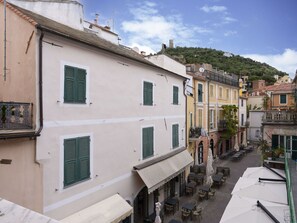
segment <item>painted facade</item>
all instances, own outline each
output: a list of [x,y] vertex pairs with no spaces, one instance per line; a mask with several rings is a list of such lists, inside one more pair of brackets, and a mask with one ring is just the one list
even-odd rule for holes
[[[13,37],[18,44],[13,46],[19,49],[26,49],[28,40],[23,38],[24,34],[32,34],[30,46],[30,61],[26,63],[29,57],[23,55],[18,61],[11,57],[12,66],[26,72],[22,82],[14,78],[19,72],[12,70],[7,82],[0,82],[9,89],[4,100],[19,100],[35,104],[34,109],[34,131],[39,129],[39,118],[44,122],[40,137],[22,144],[27,156],[21,156],[20,149],[17,141],[1,144],[1,152],[4,156],[13,158],[13,165],[19,164],[18,169],[23,168],[19,174],[26,174],[22,179],[26,184],[19,184],[25,191],[19,190],[24,195],[36,195],[38,199],[33,202],[31,197],[26,202],[31,201],[29,207],[42,212],[46,215],[59,220],[114,195],[118,194],[132,205],[139,216],[133,216],[135,222],[153,213],[156,199],[161,202],[169,196],[183,193],[182,186],[185,182],[185,172],[192,162],[190,158],[186,164],[182,163],[180,169],[163,179],[150,189],[139,173],[144,168],[159,164],[165,165],[177,156],[191,157],[182,151],[186,144],[186,106],[185,83],[187,79],[178,73],[156,65],[133,51],[111,43],[87,33],[79,31],[26,11],[10,6],[10,27],[22,26],[14,31]],[[39,77],[42,73],[42,110],[38,108]],[[9,97],[15,89],[9,86],[19,86],[20,94],[15,98]],[[11,168],[10,176],[15,176],[16,168]],[[8,182],[16,184],[16,180],[10,178]],[[34,176],[34,182],[30,181],[30,175]],[[23,93],[26,88],[29,92],[27,95]],[[24,168],[25,161],[30,168]],[[2,171],[1,174],[8,178]],[[22,32],[23,27],[26,32]]]
[[[0,159],[10,160],[12,164],[4,165],[1,161],[0,168],[1,183],[0,186],[0,197],[38,212],[42,212],[43,207],[42,184],[42,166],[36,160],[36,138],[39,134],[40,126],[39,102],[38,97],[39,93],[38,82],[38,67],[36,61],[36,57],[38,57],[38,48],[34,25],[34,21],[28,21],[27,18],[16,14],[14,10],[8,6],[6,12],[7,29],[6,30],[6,57],[6,74],[4,74],[4,44],[3,35],[0,36],[0,49],[1,53],[0,58],[1,75],[0,82],[0,112],[1,116],[0,125]],[[4,12],[3,1],[0,1],[0,11]],[[0,33],[4,34],[4,26],[0,25]],[[0,20],[3,21],[3,13],[0,13]]]

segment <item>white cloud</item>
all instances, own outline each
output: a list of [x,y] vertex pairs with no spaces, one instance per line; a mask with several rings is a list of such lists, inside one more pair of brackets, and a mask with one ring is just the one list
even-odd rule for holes
[[222,12],[227,11],[227,8],[224,6],[216,6],[218,5],[210,6],[205,5],[200,9],[203,11],[207,13],[212,12]]
[[233,31],[229,30],[230,31],[226,31],[224,34],[224,36],[228,37],[229,36],[236,35],[237,33],[237,31]]
[[202,27],[192,25],[184,24],[181,16],[177,14],[176,15],[164,16],[160,14],[155,3],[145,2],[145,4],[140,5],[140,4],[130,9],[130,13],[133,15],[133,19],[124,21],[121,24],[121,28],[128,36],[128,41],[127,45],[132,46],[136,46],[143,50],[143,46],[149,46],[154,52],[149,51],[148,53],[153,53],[160,50],[162,43],[168,43],[169,39],[174,39],[174,42],[181,46],[184,45],[191,46],[200,41],[195,37],[201,34],[211,33],[212,30]]
[[295,72],[297,68],[297,51],[292,49],[285,49],[285,51],[281,54],[271,55],[251,54],[241,55],[244,57],[250,58],[256,61],[269,64],[270,65],[281,71],[288,73],[293,78],[295,74]]

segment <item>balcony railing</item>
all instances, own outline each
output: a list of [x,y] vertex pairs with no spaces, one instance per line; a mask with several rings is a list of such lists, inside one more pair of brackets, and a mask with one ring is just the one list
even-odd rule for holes
[[195,128],[190,128],[189,137],[190,138],[199,138],[201,136],[201,132],[202,128],[201,127],[197,127]]
[[0,102],[0,130],[15,130],[32,129],[33,127],[32,119],[33,113],[33,105],[32,103],[10,102]]
[[227,129],[227,124],[226,120],[219,120],[218,125],[218,129],[219,131],[223,131],[223,130]]
[[262,119],[263,123],[268,123],[275,124],[280,123],[289,124],[293,124],[297,123],[297,112],[295,111],[269,111],[265,112]]

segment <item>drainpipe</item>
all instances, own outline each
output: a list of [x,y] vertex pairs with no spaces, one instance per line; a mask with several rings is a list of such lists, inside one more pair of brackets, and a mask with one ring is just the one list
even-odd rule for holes
[[7,69],[6,64],[6,40],[7,42],[6,37],[6,0],[4,0],[4,60],[3,73],[3,77],[5,82],[6,80],[6,73]]
[[186,79],[183,83],[183,87],[184,87],[183,93],[185,97],[185,124],[186,128],[185,129],[185,146],[187,149],[188,145],[188,131],[187,133],[188,129],[187,116],[188,109],[187,111],[187,109],[188,105],[187,107],[187,100],[188,102],[186,91],[187,80]]

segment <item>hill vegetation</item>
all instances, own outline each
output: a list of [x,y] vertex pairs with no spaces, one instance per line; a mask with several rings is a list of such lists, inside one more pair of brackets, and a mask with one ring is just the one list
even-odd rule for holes
[[240,76],[243,75],[249,76],[249,81],[264,79],[269,84],[275,83],[274,75],[283,76],[287,74],[276,69],[265,63],[257,62],[251,59],[242,57],[238,55],[233,55],[233,54],[218,50],[208,48],[190,47],[178,47],[174,48],[167,48],[164,53],[184,64],[189,63],[200,63],[198,64],[206,63],[211,64],[215,68],[226,71],[226,72],[236,74]]

